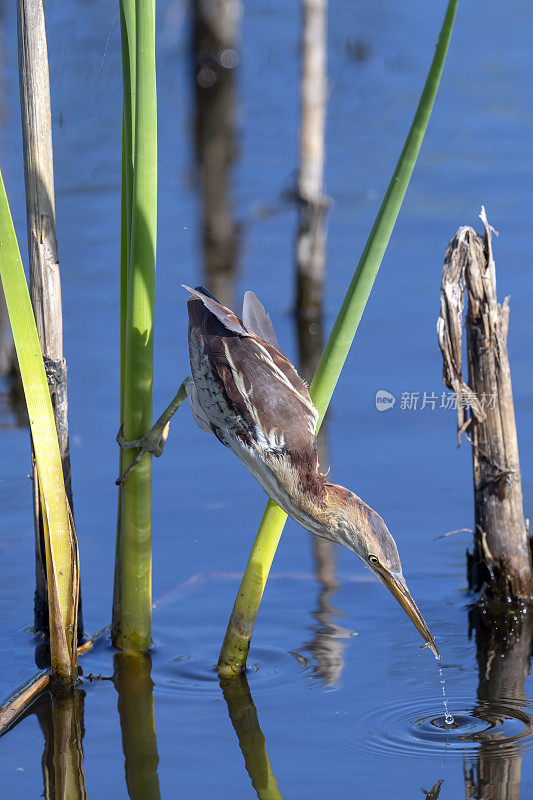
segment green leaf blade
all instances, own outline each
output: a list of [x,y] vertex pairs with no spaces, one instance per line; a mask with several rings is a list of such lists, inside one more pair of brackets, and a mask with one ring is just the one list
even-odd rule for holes
[[[459,0],[450,0],[447,9],[431,66],[410,130],[366,244],[339,312],[310,387],[310,395],[319,413],[318,429],[323,419],[339,378],[378,272],[404,199],[427,127],[444,67]],[[245,667],[252,632],[270,567],[286,521],[287,515],[270,500],[260,525],[235,603],[219,658],[218,667],[220,675],[231,675],[241,672]],[[263,585],[260,592],[250,586],[248,571],[258,570],[258,565],[262,565]],[[249,631],[247,642],[243,637],[242,630]],[[273,507],[277,508],[279,513],[273,513]]]

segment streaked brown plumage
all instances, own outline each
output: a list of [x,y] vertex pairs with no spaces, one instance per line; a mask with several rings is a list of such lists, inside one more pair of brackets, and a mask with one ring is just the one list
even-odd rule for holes
[[184,287],[192,294],[188,301],[189,321],[189,347],[192,378],[187,380],[186,388],[194,418],[202,429],[212,433],[239,458],[272,498],[294,519],[312,533],[343,545],[352,550],[392,593],[403,607],[433,652],[438,657],[436,645],[405,583],[396,545],[382,518],[351,491],[329,482],[319,473],[316,440],[317,413],[306,386],[288,359],[281,353],[269,318],[257,298],[249,291],[245,296],[242,318],[220,304],[203,288],[192,289]]

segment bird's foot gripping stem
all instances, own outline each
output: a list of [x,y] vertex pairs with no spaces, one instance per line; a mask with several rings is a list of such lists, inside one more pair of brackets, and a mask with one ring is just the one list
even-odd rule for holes
[[140,439],[130,441],[126,441],[123,436],[123,431],[124,425],[122,424],[117,435],[116,440],[122,450],[137,448],[137,452],[128,468],[119,476],[115,483],[119,485],[124,483],[142,458],[146,453],[150,453],[156,457],[158,457],[162,454],[169,431],[169,422],[160,431],[154,426],[145,436]]
[[128,468],[118,478],[115,483],[119,485],[123,484],[145,454],[150,453],[158,458],[163,452],[165,443],[169,433],[170,420],[187,396],[186,383],[190,379],[186,378],[182,382],[177,393],[167,408],[148,432],[141,439],[126,441],[123,436],[123,423],[120,428],[116,438],[118,444],[122,450],[137,448],[137,452]]

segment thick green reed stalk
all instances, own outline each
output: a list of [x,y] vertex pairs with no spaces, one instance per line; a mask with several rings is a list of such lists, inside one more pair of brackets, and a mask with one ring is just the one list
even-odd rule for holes
[[[123,93],[122,114],[121,195],[120,285],[120,423],[124,418],[124,396],[128,284],[128,267],[130,246],[132,210],[133,165],[135,118],[135,61],[136,47],[135,24],[136,17],[135,0],[119,0],[121,33]],[[116,548],[113,605],[113,618],[118,614],[119,596],[118,592],[120,575],[120,545],[122,490],[118,491]],[[119,474],[123,473],[123,450],[119,449]]]
[[[452,31],[458,0],[450,0],[448,6],[432,63],[413,122],[381,206],[310,387],[310,394],[319,414],[318,428],[322,421],[347,356],[384,255],[405,195],[425,133],[442,73]],[[267,578],[287,516],[273,501],[269,500],[261,522],[237,596],[219,657],[218,670],[221,675],[229,675],[241,672],[245,667],[252,634]]]
[[[122,146],[121,201],[120,299],[120,381],[120,418],[122,423],[124,411],[124,394],[128,282],[128,262],[130,249],[132,214],[134,155],[136,79],[136,0],[120,0],[121,39],[122,51],[123,95]],[[120,458],[122,463],[122,450],[120,450]]]
[[[155,0],[121,0],[121,15],[124,85],[122,180],[121,319],[121,408],[125,439],[130,440],[142,437],[152,424],[153,344],[157,198],[157,127],[155,49]],[[151,456],[144,457],[127,482],[120,485],[112,630],[112,643],[123,650],[148,650],[151,642]],[[121,469],[127,469],[133,454],[127,450],[121,457]]]

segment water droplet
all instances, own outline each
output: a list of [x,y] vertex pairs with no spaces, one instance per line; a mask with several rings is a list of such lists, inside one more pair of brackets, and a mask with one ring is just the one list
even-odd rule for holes
[[239,61],[239,54],[233,49],[227,49],[223,50],[220,54],[219,59],[220,64],[225,68],[232,69],[238,65]]
[[444,720],[446,726],[450,726],[454,724],[455,721],[453,716],[450,712],[448,708],[448,703],[446,695],[445,686],[445,680],[441,665],[438,668],[440,677],[440,681],[442,689],[442,693],[443,703],[445,713]]
[[216,74],[212,68],[206,66],[202,66],[197,75],[197,81],[200,86],[204,88],[209,88],[215,84],[216,80]]

